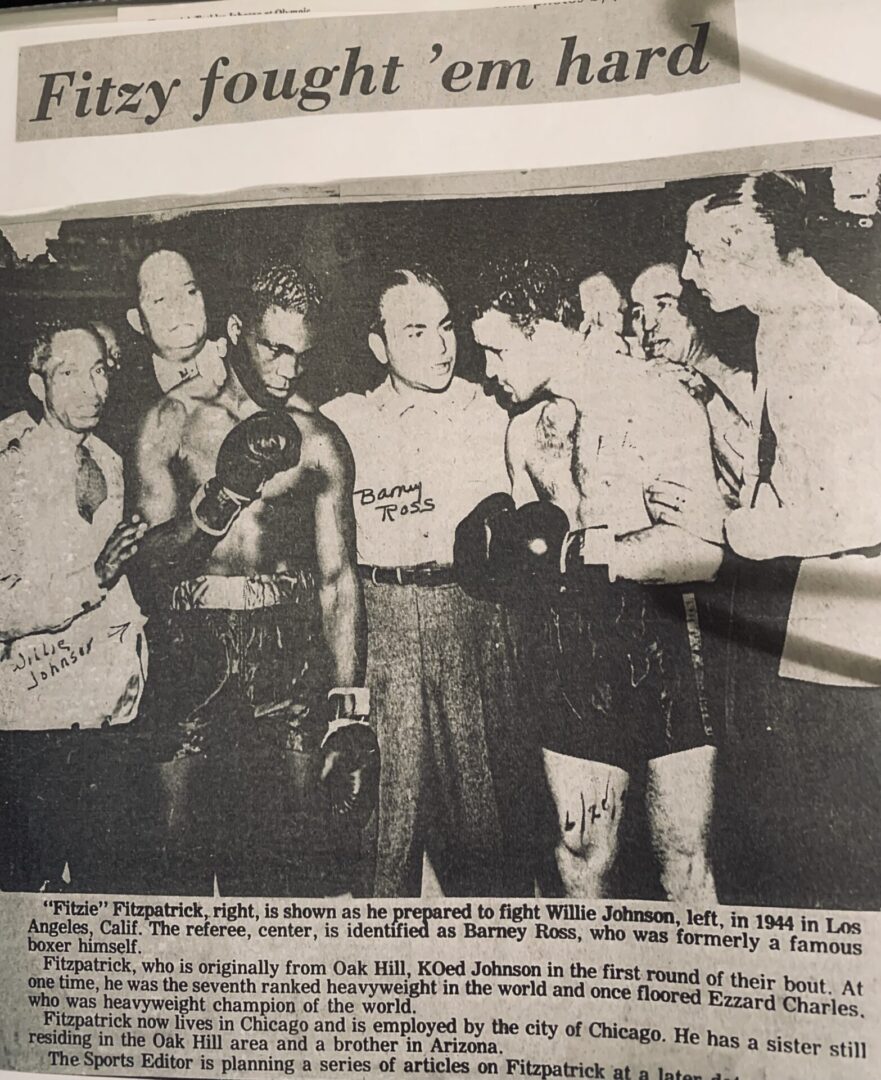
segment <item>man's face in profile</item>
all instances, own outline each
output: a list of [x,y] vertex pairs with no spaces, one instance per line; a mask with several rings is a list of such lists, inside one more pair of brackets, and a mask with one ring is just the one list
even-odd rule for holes
[[686,364],[694,352],[696,345],[696,332],[688,318],[681,310],[682,284],[676,267],[671,264],[660,264],[649,267],[638,276],[631,289],[631,314],[634,330],[647,358],[664,360],[679,364]]
[[198,354],[207,339],[207,317],[203,296],[191,267],[185,258],[177,252],[159,251],[145,259],[138,274],[138,307],[142,330],[157,355],[169,360],[179,361],[188,359]]
[[747,194],[742,203],[707,211],[701,203],[693,204],[688,213],[685,234],[687,253],[679,275],[683,281],[691,281],[706,298],[714,311],[721,312],[744,306],[754,311],[760,305],[770,282],[774,280],[781,267],[781,260],[775,245],[773,227],[759,216]]
[[539,320],[528,328],[521,327],[506,314],[492,307],[473,321],[472,330],[476,343],[484,352],[487,378],[496,381],[504,392],[516,402],[521,403],[531,400],[543,390],[547,381],[547,374],[540,360],[544,351],[542,326],[547,320]]
[[866,216],[872,216],[879,213],[879,173],[881,173],[881,161],[875,159],[836,163],[831,169],[831,179],[835,209],[842,212]]

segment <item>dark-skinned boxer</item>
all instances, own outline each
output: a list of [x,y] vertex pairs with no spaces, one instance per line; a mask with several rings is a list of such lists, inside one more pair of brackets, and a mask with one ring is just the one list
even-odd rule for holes
[[313,344],[319,297],[315,287],[298,268],[271,266],[258,273],[241,293],[229,322],[229,377],[217,397],[209,401],[167,400],[141,434],[137,499],[140,512],[154,526],[141,543],[133,576],[165,649],[156,653],[145,697],[143,730],[156,755],[161,783],[160,846],[156,885],[158,891],[206,892],[214,883],[226,894],[310,895],[346,892],[350,845],[375,802],[379,758],[373,733],[359,718],[367,714],[363,601],[355,568],[351,456],[340,431],[295,392],[304,354]]

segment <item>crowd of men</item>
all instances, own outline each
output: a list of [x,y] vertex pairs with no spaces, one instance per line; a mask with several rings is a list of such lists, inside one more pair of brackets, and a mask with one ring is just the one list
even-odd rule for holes
[[[485,359],[485,386],[456,375],[459,321],[443,284],[418,266],[395,269],[378,279],[366,344],[385,376],[375,389],[316,404],[300,396],[310,350],[332,315],[303,266],[267,264],[236,292],[221,339],[210,339],[201,287],[183,255],[160,249],[141,262],[129,325],[148,342],[151,359],[109,389],[107,326],[84,321],[41,328],[30,352],[29,384],[43,416],[3,422],[0,489],[12,537],[0,571],[4,887],[236,895],[545,895],[614,896],[623,824],[637,807],[644,816],[663,896],[699,906],[719,901],[854,908],[878,903],[881,587],[881,316],[833,281],[804,249],[804,189],[787,173],[733,179],[687,210],[684,263],[642,266],[626,294],[604,273],[574,281],[547,259],[487,260],[464,319]],[[758,316],[755,372],[731,366],[714,353],[693,301],[699,293],[716,313],[745,308]]]

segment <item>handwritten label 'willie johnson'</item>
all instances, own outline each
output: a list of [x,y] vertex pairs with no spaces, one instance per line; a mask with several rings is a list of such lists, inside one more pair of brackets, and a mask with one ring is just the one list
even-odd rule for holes
[[407,515],[430,512],[435,509],[435,500],[431,497],[424,496],[422,480],[411,484],[396,484],[388,487],[359,489],[353,492],[357,506],[372,508],[381,515],[381,521],[392,522]]
[[31,690],[61,674],[91,652],[93,640],[90,636],[85,642],[74,644],[61,637],[53,644],[43,641],[36,646],[18,647],[3,659],[10,665],[11,670],[27,679],[26,690]]

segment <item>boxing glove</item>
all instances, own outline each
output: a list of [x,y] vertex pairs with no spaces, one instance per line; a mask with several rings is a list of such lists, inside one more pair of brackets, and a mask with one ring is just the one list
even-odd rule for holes
[[322,744],[324,755],[321,777],[334,815],[344,817],[358,828],[366,824],[377,804],[380,772],[380,753],[377,738],[371,727],[364,720],[334,721]]
[[535,501],[524,505],[504,519],[503,527],[497,530],[492,547],[492,556],[498,566],[513,568],[514,580],[525,585],[537,585],[544,588],[556,588],[560,583],[563,571],[562,565],[564,548],[569,529],[568,517],[561,508],[547,501]]
[[569,526],[565,512],[550,502],[535,501],[517,509],[509,495],[493,495],[482,501],[458,526],[454,548],[454,562],[460,584],[473,595],[498,598],[509,589],[521,590],[531,585],[556,587],[561,575],[561,558]]
[[215,536],[224,536],[243,507],[257,499],[265,483],[277,474],[295,467],[300,461],[302,437],[298,426],[287,412],[264,412],[245,418],[229,432],[223,441],[217,455],[215,476],[199,489],[192,505],[192,512],[195,523],[202,531]]
[[503,578],[508,568],[499,565],[493,555],[499,532],[504,526],[504,520],[516,511],[516,505],[509,494],[497,493],[484,498],[460,523],[455,530],[453,563],[458,582],[467,592],[480,598],[488,598],[497,594],[504,586]]

